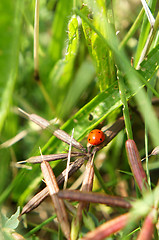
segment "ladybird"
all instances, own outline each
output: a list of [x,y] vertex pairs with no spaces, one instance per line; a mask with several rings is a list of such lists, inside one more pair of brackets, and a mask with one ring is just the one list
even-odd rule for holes
[[105,135],[103,131],[102,133],[102,131],[98,129],[93,129],[95,130],[92,130],[89,134],[87,139],[89,144],[90,143],[92,145],[98,145],[102,143],[105,139]]

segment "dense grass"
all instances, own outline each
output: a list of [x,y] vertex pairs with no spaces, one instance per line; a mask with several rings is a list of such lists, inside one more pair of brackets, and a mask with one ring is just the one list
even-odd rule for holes
[[[101,150],[96,156],[95,161],[97,176],[94,181],[93,191],[103,191],[102,183],[113,195],[126,195],[137,198],[142,198],[134,186],[125,150],[125,141],[129,138],[134,139],[139,150],[141,158],[147,156],[159,143],[158,104],[159,90],[158,76],[159,58],[157,1],[150,0],[149,4],[152,13],[156,20],[154,30],[150,39],[147,51],[142,59],[143,50],[151,29],[150,24],[139,1],[105,1],[87,1],[60,0],[40,1],[39,20],[39,46],[38,51],[39,63],[35,78],[34,59],[34,19],[35,5],[34,1],[6,0],[1,3],[0,26],[1,35],[0,42],[0,120],[1,144],[25,130],[24,135],[20,141],[11,144],[1,145],[0,154],[0,201],[2,214],[9,217],[16,212],[17,206],[23,207],[29,199],[45,185],[41,183],[42,175],[39,165],[33,165],[32,170],[16,168],[15,163],[33,156],[40,155],[39,146],[44,154],[65,152],[68,148],[66,144],[44,132],[37,130],[36,125],[22,118],[17,109],[19,107],[30,113],[35,113],[48,120],[53,119],[53,127],[61,128],[71,135],[74,127],[74,138],[79,141],[86,147],[87,142],[86,137],[94,127],[109,126],[114,123],[117,118],[124,115],[125,121],[125,127],[109,145]],[[52,213],[52,206],[47,199],[42,205],[27,216],[27,227],[20,223],[17,231],[28,239],[58,239],[58,231],[55,226],[45,225],[51,215],[50,222],[53,218]],[[89,215],[84,217],[83,226],[80,231],[84,233],[91,230],[102,222],[124,211],[120,209],[108,208],[95,204],[90,207]],[[144,164],[149,184],[153,189],[157,185],[159,164],[157,157],[153,156]],[[51,164],[54,170],[55,176],[59,175],[66,166],[64,161],[56,161]],[[124,239],[132,230],[126,230],[108,239]],[[72,185],[85,169],[82,169],[70,179],[68,186]],[[35,226],[42,230],[34,235],[29,231]],[[12,239],[9,234],[5,233],[4,239]],[[126,238],[136,239],[135,232],[134,235]],[[133,229],[139,230],[140,225],[136,225]],[[1,228],[4,220],[1,216]],[[156,230],[154,239],[158,239]],[[90,227],[87,221],[93,222]],[[141,57],[140,67],[137,66]]]

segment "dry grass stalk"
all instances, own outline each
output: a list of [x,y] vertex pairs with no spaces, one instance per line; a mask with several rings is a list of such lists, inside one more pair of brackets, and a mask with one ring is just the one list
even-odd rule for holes
[[149,214],[145,219],[144,223],[140,232],[137,238],[137,240],[151,240],[153,235],[154,228],[156,216],[156,209],[152,209],[152,210]]
[[[121,117],[109,128],[105,131],[106,137],[107,135],[105,142],[99,145],[100,146],[95,146],[92,152],[94,153],[98,151],[107,145],[121,130],[124,126],[124,121],[123,117]],[[41,202],[49,195],[47,187],[45,188],[34,196],[23,208],[22,212],[21,212],[20,216],[31,211],[37,207],[38,207]],[[83,164],[86,159],[87,161],[90,156],[90,154],[85,153],[81,153],[82,155],[86,155],[82,158],[80,158],[76,160],[69,166],[69,177],[80,168]],[[44,129],[48,127],[50,123],[46,120],[35,114],[29,114],[20,109],[18,110],[23,113],[26,116],[32,121],[36,123]],[[60,185],[64,180],[64,178],[66,174],[66,170],[64,170],[57,178],[58,185]],[[33,157],[27,160],[35,162],[34,161],[34,160],[39,162],[39,158],[41,163],[41,156],[36,156],[38,157]],[[86,149],[83,147],[82,145],[82,149]],[[45,160],[45,155],[43,157]],[[78,155],[79,154],[80,155],[80,153],[76,154]],[[72,153],[73,155],[75,154],[73,153]]]
[[144,190],[148,190],[148,184],[146,174],[144,170],[142,165],[140,156],[138,150],[134,141],[130,139],[126,141],[126,148],[129,164],[134,177],[139,188],[142,193]]
[[68,180],[69,168],[71,157],[71,153],[72,143],[74,131],[74,129],[73,127],[71,138],[71,140],[69,148],[68,156],[67,161],[66,172],[64,184],[63,189],[66,189]]
[[[94,168],[93,164],[94,154],[89,160],[87,163],[85,172],[84,179],[82,185],[81,191],[85,191],[90,192],[92,190],[93,182],[94,172]],[[84,208],[88,207],[89,204],[85,202],[80,202],[77,210],[77,216],[76,221],[80,222],[82,218],[82,212]]]
[[[17,162],[18,164],[25,163],[33,163],[31,164],[41,163],[44,159],[44,161],[55,161],[60,160],[64,159],[63,160],[68,158],[68,153],[58,153],[60,154],[55,154],[43,155],[43,160],[42,159],[41,156],[34,156],[22,161]],[[86,155],[85,153],[77,152],[72,152],[71,155],[71,157],[77,157]]]
[[159,153],[159,146],[158,146],[154,148],[150,155],[158,155]]
[[[38,207],[43,200],[48,196],[49,196],[48,188],[46,187],[38,193],[31,199],[27,203],[23,208],[21,213],[20,216],[29,212]],[[69,177],[75,172],[82,166],[84,162],[87,158],[86,157],[84,158],[80,158],[75,160],[69,167]],[[57,178],[56,180],[57,180],[58,185],[62,184],[64,181],[65,176],[66,172],[66,168]]]
[[[85,172],[84,177],[83,183],[81,189],[81,193],[82,191],[86,191],[88,192],[92,190],[93,183],[94,171],[93,161],[94,159],[94,155],[91,155],[87,163]],[[80,201],[77,210],[77,214],[75,218],[72,223],[71,232],[71,239],[75,240],[77,238],[81,221],[82,217],[82,213],[85,208],[89,206],[88,202],[86,202]]]
[[7,148],[13,145],[22,139],[27,135],[29,131],[25,130],[24,130],[19,133],[14,137],[10,139],[5,142],[4,141],[1,145],[0,143],[0,149],[3,148]]
[[112,234],[117,232],[122,229],[127,225],[130,218],[130,213],[126,213],[111,220],[101,225],[95,229],[95,230],[88,233],[80,240],[101,240],[107,237]]
[[41,164],[41,169],[48,188],[49,193],[54,204],[55,211],[62,230],[64,234],[67,239],[70,239],[70,226],[69,224],[67,215],[64,203],[61,199],[58,198],[57,194],[56,194],[59,190],[58,183],[57,185],[56,179],[51,167],[48,162],[44,161]]
[[112,207],[120,207],[128,209],[132,207],[131,203],[125,198],[116,196],[112,196],[100,193],[91,192],[74,190],[63,190],[58,192],[58,195],[60,198],[67,199],[75,201],[78,201],[96,203],[105,204]]
[[39,116],[35,114],[29,114],[21,109],[19,107],[19,111],[25,115],[27,117],[33,122],[35,123],[43,129],[44,129],[48,128],[52,134],[62,141],[68,144],[69,146],[72,141],[72,146],[73,146],[77,149],[79,149],[85,152],[86,152],[86,149],[77,141],[73,138],[72,140],[71,137],[68,133],[67,133],[64,131],[60,129],[53,130],[51,125],[50,122]]

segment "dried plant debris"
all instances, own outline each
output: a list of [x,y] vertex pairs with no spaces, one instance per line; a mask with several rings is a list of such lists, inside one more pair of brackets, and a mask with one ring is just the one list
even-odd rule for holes
[[[49,155],[35,156],[20,162],[17,164],[27,163],[32,164],[41,163],[41,169],[44,176],[45,182],[47,186],[33,197],[23,208],[20,216],[31,211],[37,207],[49,194],[54,204],[56,214],[61,227],[64,234],[67,239],[70,239],[70,228],[66,210],[62,199],[60,198],[75,200],[79,201],[79,205],[77,209],[76,224],[80,222],[82,218],[82,214],[83,210],[88,208],[90,202],[103,203],[110,206],[122,207],[126,209],[131,208],[131,202],[124,198],[117,197],[113,196],[108,196],[104,194],[98,194],[92,193],[93,180],[94,176],[94,162],[95,154],[109,143],[124,127],[124,119],[120,118],[110,127],[105,131],[104,130],[105,137],[104,141],[98,145],[87,145],[87,149],[80,143],[71,136],[64,131],[60,129],[50,129],[52,127],[48,121],[35,114],[29,114],[20,109],[23,114],[42,128],[45,129],[46,127],[50,131],[59,139],[69,145],[72,144],[73,147],[82,151],[80,152],[76,152],[70,151],[70,158],[74,157],[76,161],[70,162],[68,169],[68,178],[74,173],[87,161],[86,168],[82,185],[81,191],[69,191],[67,190],[59,192],[58,186],[63,183],[66,176],[66,168],[56,179],[49,163],[51,161],[64,160],[68,158],[68,153],[51,154]],[[76,235],[79,233],[76,231]],[[70,196],[67,195],[70,193]]]
[[[48,196],[49,196],[48,188],[46,187],[38,193],[31,199],[29,201],[23,208],[21,213],[20,216],[24,214],[28,213],[38,207],[43,200]],[[69,177],[79,169],[84,163],[87,158],[78,158],[80,159],[76,159],[69,167]],[[61,185],[64,181],[66,173],[66,170],[65,170],[57,177],[56,181],[57,180],[58,185]]]
[[[40,163],[44,160],[44,161],[48,161],[48,162],[50,161],[65,160],[68,158],[68,153],[62,153],[58,154],[55,154],[43,155],[43,160],[42,160],[41,156],[34,156],[22,161],[19,161],[18,164],[27,163],[31,163],[33,164]],[[86,154],[85,153],[75,152],[71,152],[71,157],[75,157],[86,156]]]
[[143,168],[140,156],[138,150],[134,141],[130,139],[126,141],[126,148],[129,164],[132,171],[133,175],[140,190],[142,192],[146,190],[149,190],[147,178],[146,174]]
[[131,201],[126,198],[116,196],[112,196],[101,193],[89,192],[85,191],[71,190],[62,190],[58,192],[58,195],[60,198],[67,199],[74,201],[80,201],[85,202],[98,203],[105,204],[109,206],[116,207],[120,207],[128,209],[132,207],[132,203],[131,205],[132,199]]
[[80,149],[80,150],[85,152],[86,150],[80,143],[73,138],[71,138],[71,136],[67,133],[64,131],[60,129],[53,129],[53,128],[49,121],[48,121],[41,117],[36,114],[30,114],[26,112],[19,108],[19,111],[25,115],[25,116],[29,118],[29,120],[35,123],[43,129],[47,129],[46,128],[55,136],[62,141],[68,144],[69,146],[71,142],[73,147],[74,146],[76,149]]
[[59,198],[56,193],[60,190],[59,189],[56,179],[56,178],[51,167],[48,162],[44,161],[41,164],[41,169],[47,186],[49,194],[51,197],[57,217],[58,220],[60,224],[62,230],[64,234],[67,239],[70,239],[70,226],[68,220],[67,214],[63,200],[59,199]]

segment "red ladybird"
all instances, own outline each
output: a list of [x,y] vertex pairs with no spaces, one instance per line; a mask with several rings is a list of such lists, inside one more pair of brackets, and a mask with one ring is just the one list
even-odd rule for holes
[[102,143],[105,139],[105,135],[103,131],[102,133],[102,131],[98,129],[93,129],[95,130],[92,130],[89,134],[87,139],[89,144],[90,143],[92,145],[98,145]]

